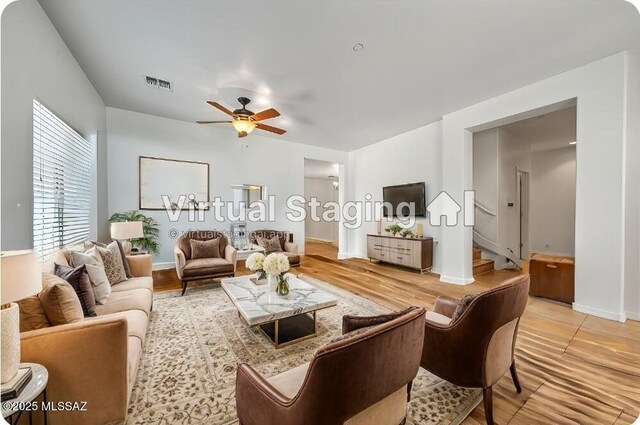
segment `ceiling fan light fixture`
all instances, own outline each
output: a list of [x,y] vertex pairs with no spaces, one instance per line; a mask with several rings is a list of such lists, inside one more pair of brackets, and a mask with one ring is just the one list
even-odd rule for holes
[[232,122],[233,126],[238,133],[244,133],[249,134],[255,129],[257,124],[255,122],[248,118],[239,117]]

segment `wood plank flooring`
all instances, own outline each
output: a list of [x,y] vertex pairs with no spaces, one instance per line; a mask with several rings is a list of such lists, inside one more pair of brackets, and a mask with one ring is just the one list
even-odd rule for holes
[[[516,350],[516,361],[523,389],[521,394],[516,394],[509,373],[494,388],[494,418],[496,424],[632,424],[640,414],[640,322],[628,321],[623,324],[576,312],[567,305],[531,297],[521,323]],[[452,285],[441,283],[436,275],[420,274],[409,270],[358,259],[338,260],[335,245],[307,240],[306,250],[297,273],[307,274],[393,309],[401,309],[413,304],[431,309],[437,296],[444,295],[458,298],[467,293],[480,292],[499,285],[518,273],[513,271],[490,271],[476,276],[476,283],[464,286]],[[154,272],[154,286],[156,291],[181,288],[174,270]],[[482,402],[462,424],[467,425],[485,424]],[[240,264],[238,274],[249,272]]]

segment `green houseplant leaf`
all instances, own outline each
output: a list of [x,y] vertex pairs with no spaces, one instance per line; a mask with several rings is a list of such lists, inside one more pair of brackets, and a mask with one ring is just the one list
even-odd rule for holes
[[158,240],[159,232],[158,224],[154,218],[146,216],[138,211],[127,211],[129,212],[118,213],[114,213],[109,220],[111,223],[115,222],[134,221],[143,223],[143,231],[144,237],[142,238],[129,240],[132,245],[144,251],[150,252],[156,255],[160,253]]

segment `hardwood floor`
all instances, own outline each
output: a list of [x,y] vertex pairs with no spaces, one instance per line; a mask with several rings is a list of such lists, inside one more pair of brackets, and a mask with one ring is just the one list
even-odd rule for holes
[[[494,418],[496,424],[632,424],[640,413],[640,322],[628,321],[623,324],[576,312],[567,305],[531,297],[520,325],[516,351],[516,362],[523,392],[516,395],[509,373],[493,388]],[[474,284],[463,286],[441,283],[436,275],[424,275],[398,267],[378,264],[359,259],[337,260],[335,247],[325,243],[306,241],[306,252],[296,273],[307,274],[393,309],[401,309],[413,304],[431,309],[437,296],[444,295],[458,298],[467,293],[480,292],[496,286],[518,273],[513,271],[491,271],[477,275]],[[181,288],[174,270],[154,272],[155,291]],[[462,424],[468,425],[485,424],[482,402]],[[238,274],[248,273],[240,264]]]

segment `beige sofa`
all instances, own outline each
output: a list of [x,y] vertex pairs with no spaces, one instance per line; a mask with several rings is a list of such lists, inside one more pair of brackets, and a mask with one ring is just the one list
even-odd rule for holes
[[[49,412],[48,421],[49,425],[69,425],[78,424],[87,425],[117,422],[125,419],[129,399],[141,357],[153,299],[153,283],[151,265],[147,257],[127,256],[133,278],[112,286],[112,292],[106,304],[95,306],[98,317],[86,318],[80,322],[41,329],[21,333],[21,361],[39,363],[48,368],[49,378],[47,396],[49,402],[86,402],[86,411],[63,411]],[[68,266],[68,254],[62,250],[53,254],[45,264],[44,272],[53,272],[53,262]]]

